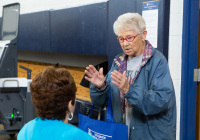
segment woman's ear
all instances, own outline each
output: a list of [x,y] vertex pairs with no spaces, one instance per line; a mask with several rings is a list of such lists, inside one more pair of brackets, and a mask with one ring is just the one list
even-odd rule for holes
[[145,41],[146,40],[147,32],[145,29],[142,33],[142,40]]
[[68,104],[68,106],[69,112],[74,113],[76,103],[76,99],[74,105],[72,104],[72,100],[70,100]]
[[70,112],[74,113],[73,112],[73,109],[72,100],[70,100],[68,104],[69,113]]

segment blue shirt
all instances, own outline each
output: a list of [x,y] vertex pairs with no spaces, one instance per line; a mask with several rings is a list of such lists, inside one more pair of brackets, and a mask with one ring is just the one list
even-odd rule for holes
[[42,120],[42,119],[38,117],[24,125],[24,126],[20,131],[17,137],[18,140],[78,140],[82,139],[87,140],[94,140],[94,138],[85,132],[74,126],[69,124],[64,123],[62,120],[52,120],[46,119]]

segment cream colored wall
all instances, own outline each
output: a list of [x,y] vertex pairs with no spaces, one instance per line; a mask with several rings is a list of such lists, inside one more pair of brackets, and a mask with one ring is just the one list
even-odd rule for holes
[[[54,10],[59,9],[74,7],[78,7],[79,6],[92,4],[96,3],[105,2],[109,0],[1,0],[0,5],[1,8],[4,5],[17,2],[20,3],[20,13],[23,14],[35,12],[47,10],[54,9]],[[2,15],[2,11],[0,7],[0,18]]]
[[177,107],[177,135],[176,139],[179,140],[180,130],[180,118],[181,92],[181,72],[182,54],[182,38],[183,12],[183,0],[171,0],[170,3],[170,19],[169,38],[169,54],[168,58],[169,66],[173,82],[175,90]]

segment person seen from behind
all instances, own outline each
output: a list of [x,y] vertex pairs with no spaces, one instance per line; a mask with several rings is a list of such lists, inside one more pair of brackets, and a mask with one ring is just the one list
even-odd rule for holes
[[76,102],[76,93],[77,89],[73,78],[71,74],[66,69],[62,68],[56,68],[49,66],[33,78],[30,86],[31,92],[32,101],[35,106],[38,117],[24,125],[20,131],[17,137],[18,140],[78,140],[82,139],[87,140],[94,140],[94,138],[85,132],[74,126],[68,123],[68,120],[72,120],[75,108]]

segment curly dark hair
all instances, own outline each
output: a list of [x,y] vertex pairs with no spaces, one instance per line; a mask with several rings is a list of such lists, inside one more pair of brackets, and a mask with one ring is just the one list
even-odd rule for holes
[[33,104],[37,107],[36,108],[37,115],[43,119],[53,119],[64,120],[66,115],[66,111],[69,111],[68,107],[68,103],[72,100],[72,105],[76,104],[75,103],[76,93],[77,89],[73,78],[71,74],[64,68],[56,68],[52,66],[50,66],[44,69],[44,70],[34,77],[30,85],[32,100]]

